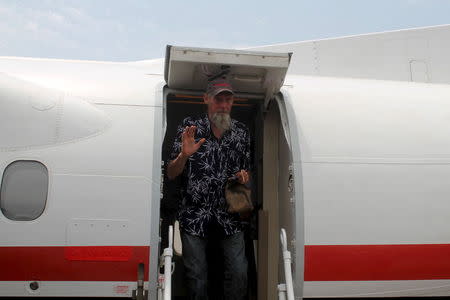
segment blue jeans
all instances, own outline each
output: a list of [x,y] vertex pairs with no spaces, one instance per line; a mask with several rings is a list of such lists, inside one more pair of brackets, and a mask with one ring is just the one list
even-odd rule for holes
[[[241,232],[231,236],[227,236],[218,240],[223,256],[224,268],[224,281],[223,285],[224,291],[224,299],[237,300],[244,299],[247,291],[247,262],[245,254],[244,234]],[[206,250],[207,249],[208,239],[190,235],[181,231],[183,258],[188,291],[189,295],[189,299],[208,299],[208,270]]]

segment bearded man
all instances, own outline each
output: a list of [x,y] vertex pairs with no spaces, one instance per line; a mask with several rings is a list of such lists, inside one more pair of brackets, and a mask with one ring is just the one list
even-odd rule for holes
[[179,125],[166,175],[171,180],[181,175],[181,189],[182,201],[178,217],[181,233],[183,258],[186,275],[188,291],[190,299],[207,299],[208,271],[206,249],[211,237],[218,241],[219,247],[222,251],[224,267],[224,281],[223,286],[225,299],[244,299],[247,289],[247,261],[245,255],[244,236],[238,214],[232,214],[227,211],[228,206],[225,199],[225,184],[232,177],[244,184],[249,181],[250,155],[250,138],[248,130],[244,124],[230,118],[230,114],[234,100],[234,94],[230,83],[223,78],[210,81],[203,98],[207,108],[207,114],[199,118],[188,117]]

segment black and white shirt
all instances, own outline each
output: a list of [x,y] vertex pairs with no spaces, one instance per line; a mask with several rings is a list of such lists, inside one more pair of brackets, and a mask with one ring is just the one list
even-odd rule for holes
[[241,224],[238,214],[227,213],[227,205],[224,194],[226,181],[241,170],[250,170],[250,137],[248,128],[242,123],[232,119],[230,130],[226,131],[220,139],[216,138],[211,130],[209,118],[205,116],[198,118],[187,117],[178,128],[170,159],[175,159],[181,151],[181,136],[186,126],[196,126],[195,141],[198,142],[202,137],[206,140],[196,153],[189,158],[181,175],[181,192],[182,200],[178,216],[180,226],[184,232],[197,236],[206,237],[213,228],[225,236],[232,235],[241,231]]

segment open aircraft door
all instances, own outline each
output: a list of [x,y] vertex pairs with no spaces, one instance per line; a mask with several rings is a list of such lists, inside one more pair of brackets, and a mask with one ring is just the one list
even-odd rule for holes
[[[291,57],[291,53],[276,53],[239,50],[180,47],[168,45],[166,50],[165,69],[164,75],[167,87],[164,95],[174,94],[195,95],[200,100],[209,80],[219,77],[224,76],[229,80],[237,97],[250,99],[261,108],[260,121],[256,127],[255,139],[260,139],[254,143],[256,150],[259,154],[255,155],[255,168],[258,175],[257,185],[259,190],[258,233],[259,238],[255,247],[257,255],[257,265],[258,299],[275,299],[277,291],[278,273],[283,271],[278,265],[279,260],[273,259],[274,255],[281,257],[280,244],[279,240],[280,226],[285,224],[280,220],[287,216],[293,216],[288,212],[293,209],[289,204],[293,202],[288,190],[282,190],[288,187],[285,183],[292,179],[292,154],[290,141],[278,138],[279,134],[288,129],[286,109],[283,103],[284,98],[280,90],[283,85]],[[295,237],[295,226],[289,226],[288,233]],[[284,160],[280,164],[280,156],[288,152]],[[278,204],[280,197],[285,197],[284,204]],[[165,119],[170,123],[170,111]],[[271,220],[276,220],[276,223],[268,222],[269,214]],[[268,139],[266,133],[275,133]],[[277,149],[265,149],[274,145]],[[279,173],[288,177],[279,178]],[[271,157],[267,157],[264,152],[270,153]],[[274,112],[268,113],[272,106]],[[291,220],[290,224],[295,224],[295,220]],[[184,109],[179,107],[177,113]],[[254,119],[259,118],[255,113]],[[284,168],[278,172],[279,167]]]
[[165,64],[165,79],[169,88],[180,90],[196,90],[204,91],[208,81],[211,77],[219,77],[221,74],[227,76],[235,91],[239,93],[263,94],[266,104],[278,93],[284,81],[291,57],[291,53],[280,53],[260,52],[241,50],[232,50],[199,48],[170,46],[167,46]]

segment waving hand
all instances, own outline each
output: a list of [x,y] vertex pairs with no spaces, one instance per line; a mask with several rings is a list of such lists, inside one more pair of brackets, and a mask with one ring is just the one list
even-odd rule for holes
[[195,153],[205,141],[204,137],[197,143],[195,143],[195,139],[194,139],[196,128],[196,126],[187,126],[184,130],[182,134],[182,154],[188,157]]

